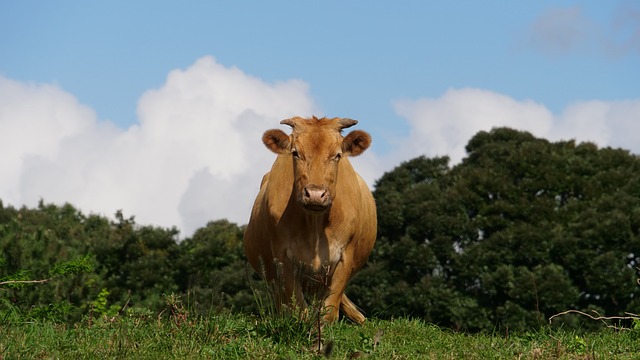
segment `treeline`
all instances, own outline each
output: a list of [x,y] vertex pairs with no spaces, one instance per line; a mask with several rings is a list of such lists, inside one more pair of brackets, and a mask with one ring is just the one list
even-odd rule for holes
[[[516,130],[502,128],[476,134],[467,145],[468,156],[453,168],[446,157],[413,159],[385,174],[376,183],[374,194],[378,209],[378,241],[367,266],[354,279],[347,290],[351,298],[370,316],[381,318],[412,316],[461,331],[521,330],[543,326],[550,316],[572,308],[605,316],[640,312],[640,286],[636,285],[640,254],[640,158],[622,149],[599,148],[592,144],[564,141],[553,143]],[[114,221],[101,216],[83,214],[71,205],[58,206],[41,203],[36,209],[5,207],[0,201],[0,247],[4,261],[0,263],[0,281],[18,278],[47,278],[53,265],[89,256],[93,271],[34,286],[0,286],[0,320],[16,315],[55,318],[71,322],[93,314],[112,315],[124,307],[162,311],[165,301],[163,294],[178,294],[199,315],[222,311],[254,311],[255,303],[251,287],[259,286],[259,279],[246,265],[242,251],[242,227],[224,220],[211,222],[183,241],[178,241],[178,230],[136,225],[134,218],[117,213]],[[596,322],[581,323],[579,317],[563,316],[554,321],[566,327],[589,326]]]
[[0,319],[10,320],[11,316],[45,318],[61,321],[76,321],[90,313],[94,316],[114,316],[125,307],[151,310],[156,313],[163,310],[166,304],[165,296],[180,295],[192,312],[202,314],[224,310],[251,311],[254,304],[251,290],[242,251],[242,228],[225,220],[215,221],[196,231],[192,237],[178,241],[178,230],[136,224],[133,217],[127,217],[117,211],[114,221],[102,216],[84,214],[69,204],[59,206],[41,203],[34,209],[23,208],[18,209],[0,204],[0,248],[4,257],[0,264],[0,282],[10,280],[45,279],[50,278],[50,271],[56,264],[75,261],[88,255],[92,271],[62,278],[42,284],[11,283],[0,288]]

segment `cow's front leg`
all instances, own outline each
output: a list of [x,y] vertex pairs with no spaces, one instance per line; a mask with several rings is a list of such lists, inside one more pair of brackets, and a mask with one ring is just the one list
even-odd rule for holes
[[343,294],[351,274],[351,267],[347,266],[344,259],[337,264],[332,276],[330,277],[330,281],[328,289],[328,294],[325,299],[324,304],[325,309],[324,320],[327,322],[334,322],[338,319],[340,306]]

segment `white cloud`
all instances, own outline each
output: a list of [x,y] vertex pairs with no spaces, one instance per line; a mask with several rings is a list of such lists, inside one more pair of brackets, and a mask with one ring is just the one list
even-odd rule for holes
[[433,156],[449,155],[453,163],[458,163],[465,155],[464,148],[469,139],[480,130],[487,130],[497,126],[504,126],[531,131],[536,134],[547,134],[552,125],[553,116],[544,106],[530,101],[518,101],[501,94],[479,89],[467,88],[447,91],[442,97],[435,99],[424,98],[416,100],[403,100],[395,103],[396,112],[407,119],[411,128],[410,137],[402,141],[404,145],[398,151],[402,158],[406,158],[422,154]]
[[95,113],[87,107],[79,104],[75,98],[55,86],[45,85],[25,84],[0,77],[0,147],[2,155],[0,159],[0,189],[2,189],[2,199],[9,202],[15,202],[20,200],[20,186],[22,181],[21,177],[25,168],[25,163],[34,158],[41,158],[45,160],[52,160],[60,153],[62,141],[85,131],[93,126],[96,122]]
[[562,114],[554,114],[543,105],[527,100],[520,101],[499,93],[477,89],[454,89],[446,92],[442,97],[434,99],[428,98],[398,101],[395,105],[397,113],[407,119],[411,129],[408,138],[398,142],[400,146],[383,162],[388,165],[395,166],[399,160],[404,160],[424,154],[431,156],[449,155],[453,164],[457,163],[466,155],[465,146],[471,137],[479,131],[504,126],[520,130],[528,131],[537,136],[555,141],[563,139],[575,139],[579,141],[590,141],[602,146],[621,147],[640,154],[640,143],[636,135],[640,130],[640,99],[614,102],[596,101],[577,102],[566,107]]
[[128,215],[135,215],[139,223],[163,226],[178,226],[187,235],[210,220],[224,218],[245,224],[261,178],[272,162],[274,156],[261,144],[262,131],[276,126],[281,119],[293,115],[310,115],[316,110],[304,82],[297,80],[268,84],[237,69],[222,66],[211,57],[204,57],[187,69],[171,71],[164,86],[143,95],[138,106],[139,123],[127,129],[120,129],[107,122],[98,121],[94,112],[57,87],[46,85],[26,85],[0,77],[0,146],[1,156],[0,198],[8,204],[34,206],[41,197],[48,202],[69,202],[84,210],[110,215],[120,208]]
[[630,150],[636,154],[640,154],[640,142],[637,135],[640,131],[640,98],[635,100],[613,101],[601,101],[595,100],[575,103],[567,107],[557,118],[553,133],[548,136],[553,139],[563,138],[575,138],[582,141],[592,141],[602,146],[618,147]]

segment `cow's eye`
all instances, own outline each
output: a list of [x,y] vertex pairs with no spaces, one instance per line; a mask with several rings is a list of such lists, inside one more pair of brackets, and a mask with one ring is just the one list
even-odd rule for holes
[[299,155],[298,151],[296,149],[292,149],[291,152],[292,156],[297,159],[301,158],[299,156]]
[[342,155],[340,154],[342,153],[338,153],[334,156],[333,160],[335,161],[339,161],[340,160]]

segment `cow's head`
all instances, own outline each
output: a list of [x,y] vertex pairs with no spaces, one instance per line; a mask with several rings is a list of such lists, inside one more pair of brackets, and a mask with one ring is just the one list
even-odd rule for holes
[[356,120],[344,118],[318,119],[314,117],[309,119],[294,117],[280,122],[292,127],[292,134],[288,135],[279,129],[267,130],[263,136],[263,142],[269,149],[278,154],[287,154],[292,157],[294,169],[294,190],[297,194],[297,201],[308,213],[319,214],[329,209],[334,199],[338,172],[338,166],[342,158],[346,156],[356,156],[364,152],[370,146],[371,138],[369,134],[363,131],[355,130],[343,137],[341,131],[356,124]]

